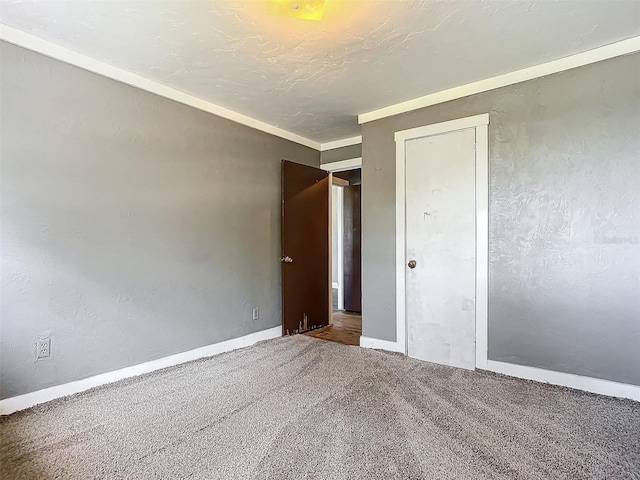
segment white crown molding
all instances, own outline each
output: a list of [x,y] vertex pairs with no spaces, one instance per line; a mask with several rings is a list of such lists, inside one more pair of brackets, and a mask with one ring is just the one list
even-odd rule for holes
[[640,401],[640,386],[616,382],[590,377],[520,365],[497,361],[488,360],[487,365],[487,370],[498,373],[510,376],[577,389],[589,392],[615,397],[625,398]]
[[362,143],[362,136],[355,136],[352,137],[334,141],[323,143],[320,146],[320,151],[324,152],[324,151],[355,145]]
[[430,94],[361,114],[357,117],[360,124],[361,124],[426,107],[515,84],[553,74],[624,55],[630,54],[640,51],[640,35],[632,38],[552,61],[501,75]]
[[282,336],[282,327],[279,326],[260,331],[247,335],[180,353],[118,370],[63,384],[5,399],[0,401],[0,415],[7,415],[17,411],[26,409],[39,404],[81,392],[99,386],[173,366],[187,362],[250,346],[259,341],[266,340]]
[[83,69],[189,106],[261,131],[320,151],[321,147],[320,143],[280,128],[231,110],[133,73],[60,46],[4,24],[0,24],[0,40],[25,48]]

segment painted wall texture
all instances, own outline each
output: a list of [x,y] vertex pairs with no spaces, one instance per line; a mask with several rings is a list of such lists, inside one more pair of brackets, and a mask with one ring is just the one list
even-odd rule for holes
[[321,152],[321,157],[320,161],[322,165],[323,164],[346,160],[356,158],[362,157],[362,144],[357,144],[344,147],[337,148]]
[[489,359],[640,385],[640,54],[635,54],[395,116],[363,125],[363,336],[395,341],[395,154],[394,131],[490,112],[489,285]]
[[[319,152],[113,81],[14,46],[1,43],[1,249],[0,397],[5,398],[98,374],[280,325],[280,159],[319,166]],[[34,361],[34,343],[40,333],[51,337],[51,358]],[[260,308],[260,320],[252,321],[252,307]]]

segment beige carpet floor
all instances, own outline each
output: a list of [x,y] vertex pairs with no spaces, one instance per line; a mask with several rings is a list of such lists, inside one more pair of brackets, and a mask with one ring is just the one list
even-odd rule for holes
[[1,418],[0,472],[3,479],[155,479],[189,478],[198,479],[393,479],[523,479],[640,478],[640,403],[604,397],[483,372],[470,372],[421,362],[403,356],[333,343],[304,336],[268,340],[251,347],[116,383]]

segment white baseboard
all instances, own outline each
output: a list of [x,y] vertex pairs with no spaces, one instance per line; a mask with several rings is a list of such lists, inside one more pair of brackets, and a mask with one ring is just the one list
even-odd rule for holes
[[[640,386],[616,382],[595,378],[525,366],[504,362],[488,360],[486,370],[510,376],[567,387],[608,396],[623,398],[640,401]],[[405,353],[401,345],[395,342],[360,336],[360,346],[364,348],[385,350],[395,352]]]
[[194,360],[250,346],[259,341],[275,338],[282,335],[282,326],[272,328],[229,340],[158,359],[80,380],[5,399],[0,401],[0,415],[7,415],[11,413],[29,408],[35,405],[84,391],[94,387],[114,382],[123,379],[136,376]]
[[364,348],[385,350],[395,352],[405,353],[403,348],[397,342],[382,340],[364,336],[360,336],[360,347]]
[[568,387],[585,391],[609,396],[625,398],[640,401],[640,386],[638,386],[589,377],[525,366],[497,361],[488,360],[487,365],[487,370],[507,375],[550,384]]

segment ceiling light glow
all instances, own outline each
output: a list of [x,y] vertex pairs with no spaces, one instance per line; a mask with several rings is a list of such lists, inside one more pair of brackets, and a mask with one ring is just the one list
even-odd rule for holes
[[267,5],[267,13],[270,15],[297,18],[301,19],[318,21],[322,20],[324,13],[324,8],[325,0],[268,0]]

